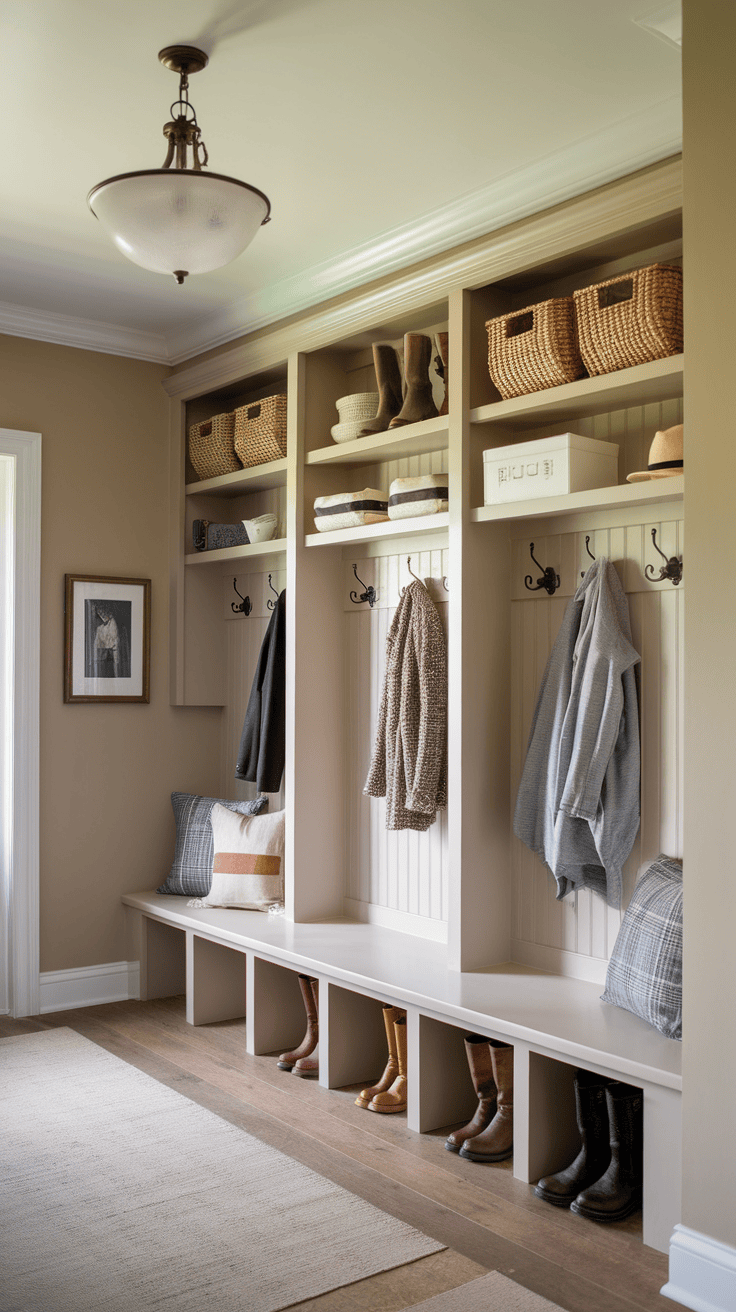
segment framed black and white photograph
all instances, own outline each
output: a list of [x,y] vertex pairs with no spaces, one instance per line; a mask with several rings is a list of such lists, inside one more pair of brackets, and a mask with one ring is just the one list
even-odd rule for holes
[[150,580],[65,575],[65,629],[64,702],[150,702]]

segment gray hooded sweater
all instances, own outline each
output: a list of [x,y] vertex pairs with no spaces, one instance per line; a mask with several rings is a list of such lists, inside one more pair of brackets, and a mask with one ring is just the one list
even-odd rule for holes
[[611,906],[620,907],[622,867],[632,848],[639,824],[640,753],[637,687],[634,666],[641,660],[632,645],[627,598],[613,564],[601,557],[590,568],[567,607],[540,686],[514,816],[514,833],[547,864],[558,884],[557,900],[575,889],[589,887],[602,895]]

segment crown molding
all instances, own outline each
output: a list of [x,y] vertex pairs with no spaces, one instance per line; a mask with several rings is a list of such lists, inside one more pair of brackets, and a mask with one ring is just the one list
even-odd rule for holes
[[475,239],[681,152],[682,101],[679,94],[499,179],[420,218],[390,230],[368,242],[289,278],[229,303],[210,316],[166,335],[170,363],[178,364],[214,348],[381,277]]
[[296,351],[313,351],[381,325],[436,301],[445,301],[452,289],[479,286],[497,280],[525,264],[533,266],[564,251],[592,244],[614,231],[628,230],[680,209],[682,202],[682,167],[680,156],[606,186],[487,236],[487,240],[448,252],[399,278],[369,288],[333,305],[318,306],[302,317],[255,338],[248,338],[208,359],[197,360],[162,381],[167,395],[185,400],[281,363]]
[[103,322],[37,310],[0,301],[0,333],[82,349],[163,364],[170,364],[165,338],[161,335],[127,328]]

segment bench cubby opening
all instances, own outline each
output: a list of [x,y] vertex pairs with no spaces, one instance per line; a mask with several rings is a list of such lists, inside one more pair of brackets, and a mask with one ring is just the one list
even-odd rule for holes
[[269,1055],[292,1050],[303,1040],[306,1028],[306,1015],[298,978],[298,973],[311,974],[290,969],[248,952],[248,999],[246,1047],[248,1052],[254,1055]]
[[194,1026],[244,1017],[246,1013],[246,965],[245,954],[242,950],[222,945],[193,933],[187,933],[186,951],[187,959],[187,1021]]
[[388,1055],[382,1002],[374,997],[325,981],[320,988],[320,1032],[321,1036],[320,1081],[324,1088],[339,1089],[354,1085],[368,1087],[376,1083],[385,1069]]

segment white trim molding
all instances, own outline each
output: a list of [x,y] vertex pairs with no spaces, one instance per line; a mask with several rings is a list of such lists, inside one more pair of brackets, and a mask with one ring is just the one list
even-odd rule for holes
[[669,1280],[660,1291],[663,1295],[696,1312],[736,1312],[736,1249],[726,1244],[681,1224],[676,1224],[670,1241]]
[[43,973],[40,977],[40,1014],[55,1012],[139,998],[139,962],[121,962]]
[[157,363],[169,363],[166,341],[162,335],[95,320],[89,320],[63,314],[41,311],[5,302],[0,302],[0,332],[8,335]]
[[0,451],[15,458],[15,526],[13,700],[13,807],[11,868],[9,899],[10,979],[10,1004],[13,1017],[38,1014],[39,996],[39,796],[40,604],[41,504],[41,434],[0,429]]

